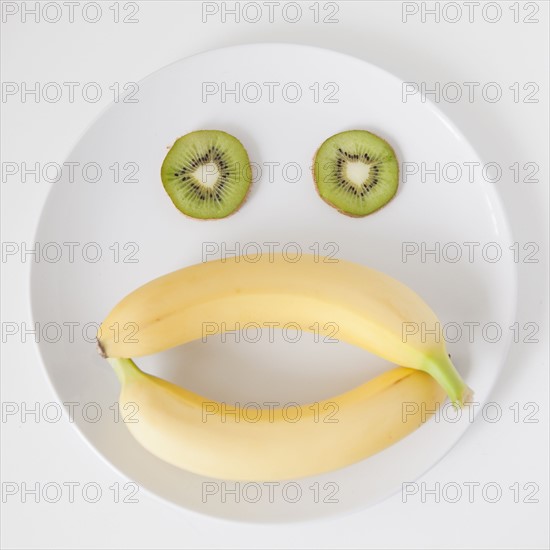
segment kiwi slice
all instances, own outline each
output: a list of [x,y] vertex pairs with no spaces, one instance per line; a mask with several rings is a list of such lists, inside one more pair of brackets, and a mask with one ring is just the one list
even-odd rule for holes
[[248,154],[239,140],[226,132],[215,130],[200,130],[185,135],[176,140],[164,159],[161,170],[161,179],[167,193],[176,207],[183,213],[193,218],[206,219],[214,219],[223,218],[235,212],[242,204],[250,188],[252,176]]
[[383,139],[370,132],[362,130],[354,130],[336,134],[324,141],[316,153],[313,170],[316,187],[321,198],[344,214],[355,217],[363,217],[377,210],[390,201],[397,191],[399,175],[399,169],[396,156],[391,146]]

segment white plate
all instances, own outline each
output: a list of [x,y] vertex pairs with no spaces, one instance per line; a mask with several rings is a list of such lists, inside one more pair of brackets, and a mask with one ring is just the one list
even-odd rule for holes
[[[481,162],[465,138],[433,105],[413,98],[403,103],[401,80],[363,61],[327,50],[283,44],[243,45],[196,55],[162,69],[140,83],[135,103],[114,103],[80,140],[67,161],[78,162],[74,183],[67,172],[52,189],[42,215],[36,239],[40,244],[58,243],[63,251],[60,261],[35,263],[32,274],[32,302],[34,318],[43,327],[51,321],[65,328],[58,342],[52,330],[39,344],[41,358],[61,402],[78,402],[74,425],[96,451],[124,475],[165,500],[196,512],[243,521],[294,521],[342,513],[367,506],[401,489],[401,483],[414,481],[449,450],[471,423],[465,414],[460,422],[432,421],[406,439],[379,454],[351,467],[291,484],[238,486],[239,502],[231,491],[236,484],[203,485],[212,481],[165,464],[138,446],[122,422],[112,420],[119,387],[113,372],[81,334],[86,323],[98,323],[123,295],[154,277],[202,260],[203,243],[227,243],[227,249],[248,243],[298,243],[304,253],[314,247],[383,270],[414,288],[431,304],[444,323],[458,323],[465,334],[448,348],[458,367],[483,404],[500,370],[509,344],[515,306],[515,267],[509,249],[512,237],[493,185],[479,180],[435,183],[430,177],[423,183],[419,174],[402,181],[398,194],[387,207],[363,220],[341,215],[317,197],[308,167],[317,148],[330,135],[348,129],[367,128],[389,140],[402,162],[448,163]],[[271,345],[264,336],[258,343],[196,342],[137,362],[143,367],[209,397],[229,402],[307,402],[324,399],[360,384],[391,365],[345,344],[315,343],[309,334],[293,345],[279,335]],[[186,218],[173,207],[160,182],[159,171],[168,146],[184,133],[203,128],[224,130],[238,137],[263,171],[241,211],[225,220],[202,222]],[[465,255],[456,263],[429,256],[424,264],[418,255],[402,259],[402,242],[426,243],[431,249],[435,243],[459,242]],[[467,336],[467,322],[497,323],[504,328],[499,342],[489,343],[478,328],[472,343]],[[245,87],[246,100],[215,94],[202,98],[203,82]],[[95,183],[81,176],[81,167],[92,161],[102,166],[102,179]],[[491,263],[482,256],[483,244],[496,242],[504,252],[500,261]],[[138,183],[113,181],[117,161],[121,179],[130,177],[131,162],[139,164]],[[303,173],[295,183],[292,164],[286,167],[287,182],[281,175],[286,163],[298,163]],[[83,248],[91,261],[96,249],[94,242],[100,245],[103,257],[95,263],[83,259]],[[102,418],[95,423],[93,405],[81,412],[87,403],[99,403]],[[479,242],[471,263],[464,242]],[[74,339],[69,338],[67,322],[77,323]],[[270,182],[268,163],[280,163]],[[67,242],[78,242],[71,262]],[[445,258],[452,259],[457,248],[446,247]],[[263,91],[260,100],[252,103],[258,90]],[[302,99],[291,103],[298,89]],[[121,248],[117,263],[115,242]],[[57,248],[48,248],[53,258]]]

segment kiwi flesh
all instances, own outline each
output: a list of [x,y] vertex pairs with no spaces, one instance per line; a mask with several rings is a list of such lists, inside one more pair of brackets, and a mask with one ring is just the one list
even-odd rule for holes
[[161,178],[164,188],[174,204],[181,212],[193,218],[206,219],[217,219],[226,217],[238,210],[244,201],[251,185],[252,175],[249,159],[246,149],[237,138],[225,132],[217,130],[199,130],[187,134],[177,139],[167,154],[161,168]]
[[385,140],[370,132],[362,130],[353,130],[336,134],[324,141],[315,155],[313,173],[317,190],[321,198],[344,214],[355,217],[363,217],[379,209],[391,200],[398,190],[399,168],[396,156],[392,148]]

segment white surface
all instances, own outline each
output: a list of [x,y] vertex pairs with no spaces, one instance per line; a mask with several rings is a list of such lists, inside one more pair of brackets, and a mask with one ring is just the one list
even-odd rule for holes
[[[107,110],[75,147],[67,161],[84,164],[92,159],[102,167],[139,158],[139,183],[115,184],[107,173],[98,183],[62,178],[48,197],[36,236],[38,243],[108,242],[112,235],[140,246],[139,263],[37,262],[32,266],[32,317],[38,324],[100,321],[120,298],[159,275],[221,255],[204,256],[205,242],[230,248],[252,242],[268,255],[267,243],[281,243],[276,249],[284,250],[287,242],[307,254],[314,241],[337,249],[335,256],[379,269],[414,287],[445,322],[462,325],[474,319],[507,327],[515,322],[516,266],[511,256],[494,263],[478,261],[465,268],[454,263],[403,262],[402,242],[429,242],[434,234],[448,242],[476,241],[497,243],[505,251],[513,240],[494,188],[470,183],[466,177],[452,185],[416,181],[409,175],[390,206],[363,220],[344,216],[318,199],[309,170],[312,153],[323,140],[344,128],[369,128],[394,144],[403,165],[422,158],[425,162],[482,162],[459,132],[432,104],[401,102],[402,81],[370,64],[329,50],[293,45],[267,44],[220,49],[188,58],[158,71],[140,83],[139,104],[119,104]],[[298,481],[304,494],[313,483],[338,485],[338,502],[322,505],[302,499],[297,502],[261,500],[249,503],[203,501],[203,486],[213,480],[182,471],[155,459],[135,442],[123,425],[106,416],[94,424],[78,416],[74,423],[92,445],[123,474],[166,500],[205,514],[244,521],[294,521],[341,514],[371,505],[400,490],[402,483],[415,480],[447,452],[471,424],[466,414],[461,423],[431,422],[395,446],[353,467]],[[309,403],[351,390],[391,365],[351,346],[302,336],[298,345],[287,342],[279,331],[270,343],[267,330],[259,341],[235,343],[233,338],[210,338],[138,361],[141,366],[211,399],[231,403]],[[240,137],[257,166],[297,164],[303,176],[297,181],[271,180],[264,168],[243,208],[226,219],[208,223],[182,216],[168,199],[158,176],[167,145],[184,133],[213,124]],[[120,383],[94,350],[95,345],[79,338],[74,343],[65,338],[55,342],[42,341],[39,348],[60,402],[98,403],[105,412],[117,399]],[[310,102],[302,107],[290,102],[241,102],[230,109],[221,101],[203,103],[198,83],[231,81],[241,82],[291,82],[304,91],[315,81],[339,83],[339,103]],[[508,330],[497,344],[463,338],[447,348],[480,403],[484,403],[500,372],[513,334]],[[289,136],[288,121],[301,130]],[[465,302],[465,291],[477,298]],[[262,60],[272,60],[274,65],[264,66]]]
[[[478,17],[475,23],[420,23],[418,16],[403,24],[400,2],[340,3],[339,24],[313,24],[311,11],[304,10],[302,21],[291,25],[280,18],[274,23],[201,23],[201,3],[141,3],[138,25],[115,25],[105,19],[96,24],[16,24],[14,17],[2,27],[2,77],[3,81],[101,81],[105,100],[92,105],[83,101],[53,103],[8,101],[2,104],[2,161],[62,162],[81,133],[107,103],[108,87],[114,82],[136,81],[166,64],[199,51],[246,42],[289,41],[331,48],[368,60],[400,76],[404,81],[498,82],[504,91],[502,100],[491,105],[478,96],[476,102],[440,103],[440,107],[456,124],[483,157],[505,165],[535,161],[540,165],[539,184],[519,184],[502,180],[498,185],[516,241],[539,243],[539,264],[518,264],[520,279],[518,322],[539,322],[541,344],[514,344],[502,376],[490,400],[499,403],[504,413],[501,422],[477,421],[457,447],[421,479],[430,487],[438,483],[497,482],[504,488],[500,502],[491,504],[478,497],[470,504],[465,496],[457,503],[421,503],[419,497],[403,504],[399,494],[369,510],[323,523],[271,527],[230,524],[190,515],[140,493],[136,504],[114,504],[109,485],[126,482],[92,454],[67,420],[54,423],[2,419],[2,482],[98,482],[105,496],[96,505],[64,497],[57,504],[28,502],[10,496],[2,507],[2,546],[9,548],[341,547],[404,548],[429,547],[536,547],[547,547],[548,493],[547,489],[548,375],[545,276],[546,271],[547,185],[548,178],[547,101],[548,34],[544,24],[516,24],[506,3],[500,23],[491,24]],[[39,366],[34,345],[10,337],[2,351],[2,402],[46,403],[55,399]],[[2,184],[2,241],[31,242],[49,184],[20,183],[14,178]],[[28,322],[28,264],[10,260],[3,265],[3,321]],[[514,104],[509,85],[535,81],[540,87],[538,104]],[[510,404],[534,402],[540,407],[537,424],[514,423]],[[538,504],[514,504],[510,484],[538,483]],[[547,4],[539,3],[539,20],[548,21]]]

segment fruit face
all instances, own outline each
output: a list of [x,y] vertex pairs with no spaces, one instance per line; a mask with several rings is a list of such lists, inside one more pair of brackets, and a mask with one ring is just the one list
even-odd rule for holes
[[202,130],[187,134],[177,140],[166,156],[161,169],[161,178],[165,189],[175,206],[182,212],[191,217],[203,219],[223,218],[235,212],[244,201],[251,183],[251,170],[248,155],[242,144],[233,136],[224,132],[215,130]]
[[319,194],[325,201],[345,214],[356,217],[366,216],[382,207],[395,195],[398,186],[399,168],[395,153],[388,143],[372,133],[361,130],[354,130],[340,133],[328,138],[317,151],[314,163],[314,178]]

